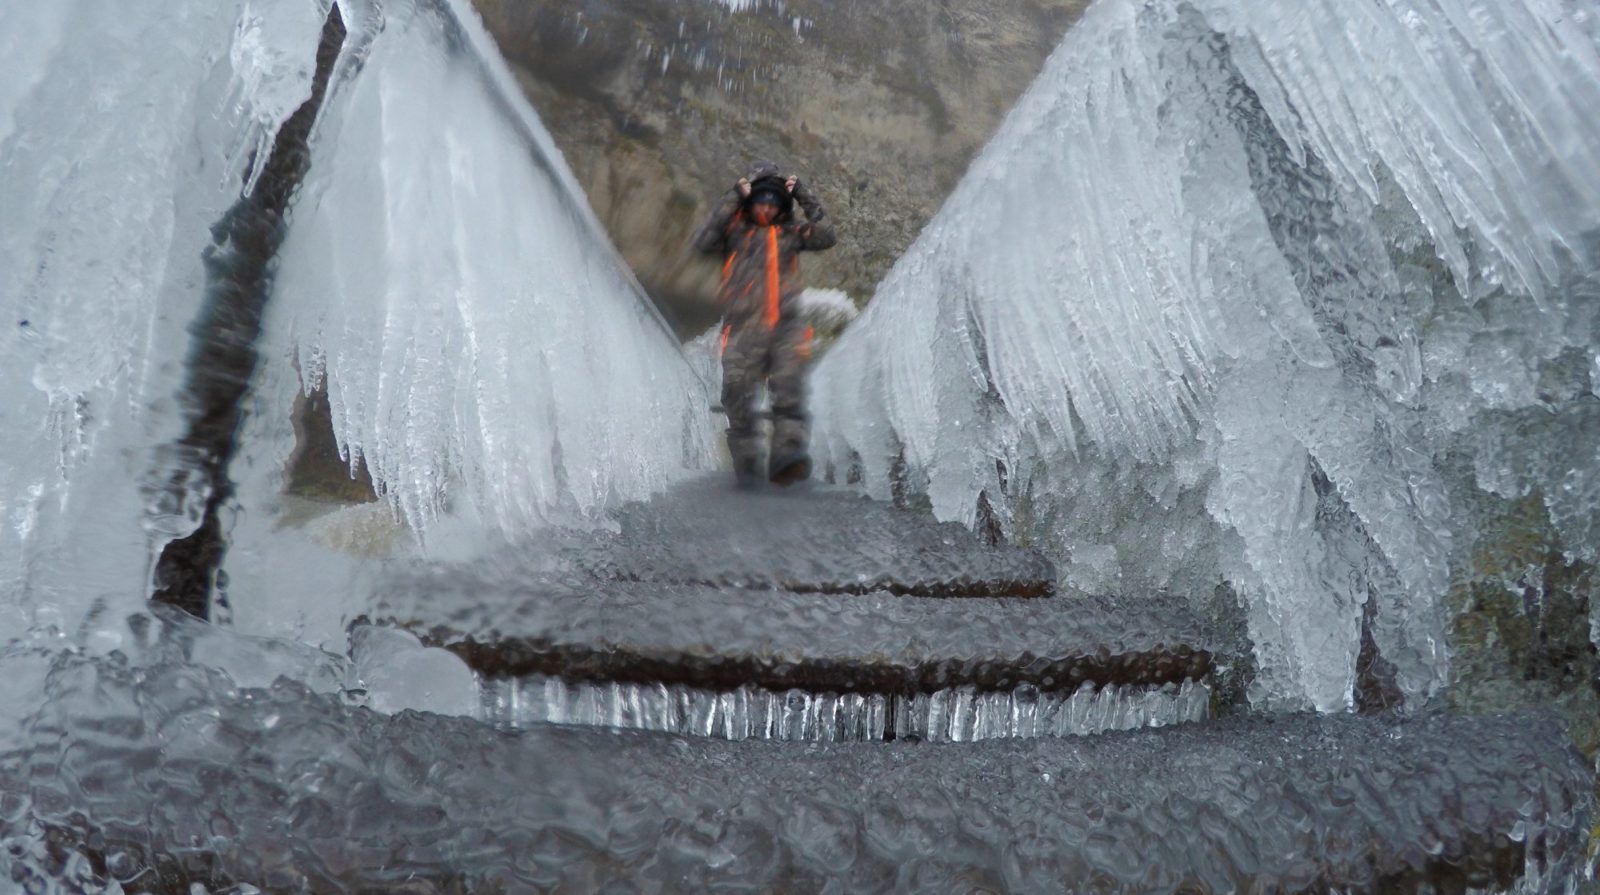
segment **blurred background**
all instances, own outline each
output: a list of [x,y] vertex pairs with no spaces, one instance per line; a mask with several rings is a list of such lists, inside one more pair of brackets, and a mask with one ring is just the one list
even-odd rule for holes
[[847,4],[817,0],[614,0],[477,0],[476,6],[527,95],[554,136],[600,219],[645,288],[685,338],[700,334],[717,318],[711,303],[717,266],[688,252],[688,236],[753,158],[767,158],[807,179],[836,218],[843,238],[835,249],[805,259],[805,274],[812,287],[840,289],[863,305],[889,268],[917,236],[1085,6],[1088,0],[970,0],[932,3],[910,0]]

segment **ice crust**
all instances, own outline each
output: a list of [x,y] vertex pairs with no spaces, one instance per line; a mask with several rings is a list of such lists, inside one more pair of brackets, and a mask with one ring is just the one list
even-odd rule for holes
[[1071,693],[1086,681],[1099,685],[1179,683],[1204,677],[1226,658],[1225,641],[1174,601],[1094,598],[933,600],[880,593],[842,596],[645,583],[620,583],[542,574],[510,564],[490,574],[479,568],[442,567],[410,580],[397,576],[386,581],[372,620],[407,627],[431,644],[452,648],[480,673],[497,676],[548,674],[583,679],[678,683],[714,688],[753,683],[767,687],[872,692],[931,692],[960,684],[1007,691],[1021,683]]
[[174,657],[149,660],[130,644],[134,659],[58,653],[43,663],[16,645],[0,653],[0,682],[26,669],[43,683],[0,757],[0,877],[48,893],[105,890],[180,892],[244,883],[270,891],[343,891],[379,886],[601,890],[923,891],[978,887],[996,891],[1262,891],[1271,890],[1412,891],[1451,885],[1506,886],[1526,870],[1522,891],[1566,892],[1581,879],[1585,839],[1594,814],[1591,772],[1550,723],[1525,718],[1388,720],[1347,716],[1244,719],[1084,738],[935,745],[729,742],[540,725],[503,733],[475,721],[414,712],[385,716],[284,679],[265,689],[238,688],[224,673]]
[[[1255,699],[1266,706],[1349,707],[1363,622],[1413,704],[1447,680],[1444,594],[1478,538],[1515,535],[1478,528],[1479,503],[1538,495],[1569,561],[1600,557],[1600,406],[1593,372],[1600,330],[1600,17],[1582,3],[1390,0],[1378,3],[1101,0],[1071,32],[936,217],[815,372],[818,450],[840,480],[858,476],[880,498],[902,487],[925,493],[940,518],[975,523],[981,499],[1007,529],[1048,546],[1068,586],[1131,593],[1158,588],[1208,597],[1221,580],[1245,603],[1261,669]],[[1476,477],[1454,482],[1439,467],[1447,456],[1468,456]]]
[[650,500],[627,503],[609,517],[615,529],[579,540],[545,539],[521,549],[550,556],[578,571],[608,579],[783,589],[800,592],[859,593],[881,591],[928,596],[970,597],[1043,596],[1054,592],[1055,567],[1036,550],[1009,545],[990,545],[956,523],[939,523],[925,513],[898,509],[845,490],[826,488],[750,493],[732,489],[723,476],[686,482]]

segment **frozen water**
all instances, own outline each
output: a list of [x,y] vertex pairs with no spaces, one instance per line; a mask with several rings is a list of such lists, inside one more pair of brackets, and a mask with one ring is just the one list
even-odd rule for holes
[[799,305],[800,313],[818,328],[837,328],[854,320],[858,315],[858,309],[847,293],[837,289],[827,289],[809,288],[802,291]]
[[1187,719],[1197,704],[1203,712],[1212,679],[1231,680],[1239,648],[1226,633],[1200,621],[1180,599],[1128,599],[1076,595],[1015,597],[1048,593],[1050,566],[1028,550],[987,548],[962,527],[827,489],[784,495],[746,495],[720,482],[696,482],[616,512],[617,532],[546,531],[539,539],[476,555],[466,562],[396,565],[370,586],[377,596],[370,618],[414,630],[429,644],[450,648],[486,678],[491,718],[623,726],[739,737],[764,735],[790,695],[811,706],[820,698],[843,716],[833,728],[884,732],[889,722],[926,737],[940,736],[942,722],[929,720],[930,711],[984,723],[949,737],[1019,735],[1013,715],[1045,716],[1041,731],[1081,732]]
[[[0,13],[6,26],[37,31],[36,46],[5,38],[19,75],[0,91],[0,304],[9,314],[0,348],[0,517],[0,621],[0,879],[34,891],[255,885],[270,891],[392,884],[420,876],[444,886],[710,888],[729,881],[777,889],[925,889],[954,881],[1032,890],[1067,876],[1150,890],[1200,878],[1218,888],[1340,886],[1462,869],[1487,882],[1529,867],[1553,888],[1574,877],[1593,782],[1551,729],[1519,722],[1256,722],[1074,744],[1016,738],[1192,719],[1204,710],[1207,632],[1160,602],[931,600],[881,593],[1048,591],[1050,564],[1024,550],[987,550],[970,533],[904,521],[830,493],[759,507],[789,509],[760,540],[713,498],[605,512],[710,463],[708,394],[603,238],[554,149],[462,4],[339,4],[349,30],[311,146],[311,173],[292,207],[231,474],[225,627],[137,612],[154,552],[197,527],[212,482],[154,446],[178,444],[190,322],[201,319],[211,228],[267,168],[262,154],[307,93],[324,6],[308,0],[112,4],[82,0],[50,10]],[[1123,393],[1124,426],[1079,409],[1085,439],[1054,443],[1056,453],[1132,457],[1158,473],[1137,483],[1151,499],[1201,507],[1228,530],[1178,523],[1168,546],[1197,545],[1249,595],[1291,593],[1327,570],[1315,562],[1271,566],[1308,527],[1342,564],[1380,555],[1363,586],[1405,595],[1422,573],[1390,556],[1409,528],[1374,524],[1365,476],[1391,461],[1326,452],[1307,462],[1302,429],[1234,444],[1184,431],[1191,415],[1236,435],[1255,419],[1250,388],[1222,397],[1226,320],[1186,347],[1201,372],[1180,412],[1150,413],[1139,393]],[[517,733],[435,713],[477,714],[485,700],[463,660],[400,631],[356,627],[347,660],[338,641],[360,610],[423,607],[514,652],[540,638],[621,656],[676,651],[727,673],[732,646],[774,681],[646,696],[639,682],[574,686],[538,704],[510,697]],[[284,492],[296,395],[323,387],[330,396],[334,439],[386,501],[313,513]],[[1453,323],[1428,359],[1488,355],[1464,383],[1462,420],[1487,407],[1513,414],[1547,389],[1510,351],[1482,352],[1481,329]],[[585,535],[583,558],[521,575],[519,591],[442,560],[527,541],[550,522],[613,524],[618,532]],[[962,483],[937,478],[942,462],[1009,489],[1046,481],[1017,457],[919,444],[898,432],[910,471],[947,510]],[[870,738],[874,731],[964,745],[719,743],[555,728],[538,717],[738,736],[760,730],[803,740]],[[1257,626],[1280,625],[1278,674],[1307,675],[1325,660],[1306,633],[1348,619],[1349,602],[1289,616],[1267,600]],[[788,691],[776,682],[817,662],[918,683],[894,696]],[[1476,454],[1482,487],[1507,496],[1547,488],[1546,468],[1492,443]],[[1418,354],[1399,341],[1372,386],[1411,401]],[[1465,251],[1469,265],[1493,249],[1513,274],[1547,267],[1516,235]],[[1072,545],[1081,574],[1116,575],[1123,554],[1112,538]],[[371,559],[415,552],[433,577],[392,588]],[[925,331],[950,341],[989,327],[977,299]],[[1249,467],[1269,490],[1208,488],[1216,469]],[[1584,522],[1582,484],[1551,505],[1565,531]],[[1063,676],[1110,670],[1101,687],[1042,692]],[[1322,310],[1358,339],[1363,331],[1330,292]],[[1018,377],[987,348],[965,353],[979,367]],[[1289,333],[1317,361],[1318,320]],[[1058,430],[1043,423],[1014,433],[1047,448]],[[921,410],[961,407],[957,389],[933,395]],[[1261,108],[1279,116],[1305,100],[1262,96]],[[829,516],[854,513],[860,531],[830,531]],[[1307,137],[1290,156],[1333,157]],[[1293,176],[1282,164],[1248,172],[1256,180]],[[1335,347],[1323,378],[1350,375]],[[888,460],[861,452],[869,484]],[[951,426],[912,413],[928,438]],[[1025,511],[991,494],[1002,522]],[[1393,171],[1383,189],[1412,187]]]
[[13,3],[0,11],[0,57],[7,60],[7,78],[0,85],[0,144],[4,143],[12,132],[17,106],[37,85],[43,76],[51,58],[58,50],[71,5],[63,3]]
[[[924,492],[941,518],[975,523],[981,499],[1003,526],[1052,547],[1065,583],[1089,590],[1170,590],[1208,598],[1221,580],[1244,600],[1261,670],[1256,697],[1264,705],[1348,707],[1363,622],[1413,700],[1435,692],[1448,674],[1442,601],[1451,576],[1469,563],[1475,503],[1490,495],[1542,495],[1555,536],[1573,560],[1600,557],[1600,467],[1592,361],[1600,336],[1600,19],[1580,3],[1392,0],[1368,4],[1101,0],[1068,36],[940,212],[816,371],[817,447],[839,478],[858,477],[879,497],[903,486]],[[1447,454],[1473,457],[1478,483],[1454,486],[1438,468]]]
[[[0,291],[0,395],[0,595],[23,619],[0,636],[10,636],[35,623],[72,629],[95,600],[143,598],[151,551],[196,524],[183,505],[147,506],[142,486],[155,462],[150,447],[171,440],[181,425],[174,399],[190,341],[183,328],[197,314],[204,277],[200,254],[212,241],[208,229],[239,194],[244,159],[233,152],[242,132],[273,127],[285,110],[256,68],[260,55],[229,53],[244,10],[240,3],[162,2],[109,3],[79,0],[52,4],[8,3],[0,14],[0,44],[7,70],[0,97]],[[315,31],[297,53],[308,60],[315,47]]]
[[473,12],[458,4],[385,7],[385,25],[359,72],[326,109],[304,194],[293,215],[269,326],[289,336],[276,361],[297,360],[307,389],[326,384],[341,450],[362,463],[420,538],[446,510],[495,532],[523,532],[552,518],[589,519],[617,500],[642,497],[711,460],[710,419],[703,388],[674,345],[669,332],[605,237],[551,139],[504,70]]
[[[338,8],[348,32],[311,144],[311,174],[294,201],[261,336],[252,387],[228,473],[237,487],[220,512],[231,539],[222,572],[241,627],[328,644],[342,638],[365,557],[414,544],[441,551],[488,536],[522,534],[548,520],[592,524],[610,504],[642,496],[713,462],[708,393],[600,229],[553,143],[508,76],[470,7],[454,2],[343,3]],[[197,343],[186,329],[212,312],[205,297],[217,267],[201,265],[219,223],[261,175],[278,129],[310,93],[316,46],[329,5],[315,0],[111,4],[81,0],[59,4],[10,4],[0,15],[8,72],[0,91],[0,308],[0,389],[6,396],[0,446],[0,569],[9,633],[38,624],[71,631],[96,604],[134,605],[147,595],[152,556],[199,526],[213,484],[179,436],[195,409],[179,399]],[[296,395],[323,387],[332,398],[336,440],[353,468],[360,463],[392,510],[387,520],[364,513],[359,534],[297,524],[307,515],[282,495],[298,436],[290,422]]]
[[484,719],[515,728],[544,723],[649,730],[733,740],[758,739],[816,742],[856,742],[914,738],[931,742],[971,742],[989,739],[1076,736],[1205,720],[1209,715],[1210,686],[1192,680],[1159,686],[1113,685],[1098,688],[1088,683],[1071,693],[1044,692],[1030,684],[1010,691],[980,691],[972,687],[950,688],[913,696],[876,693],[778,691],[749,686],[723,691],[659,683],[576,681],[538,676],[481,681]]
[[305,50],[316,45],[331,6],[329,0],[246,0],[240,11],[229,54],[236,72],[241,72],[235,86],[248,105],[252,122],[240,130],[239,148],[253,160],[243,191],[252,192],[267,162],[281,124],[312,95],[315,58]]
[[598,533],[583,543],[564,544],[555,537],[517,548],[522,556],[554,553],[573,566],[607,579],[696,583],[834,593],[896,592],[932,596],[1042,596],[1054,590],[1054,566],[1035,550],[1009,545],[992,546],[955,523],[938,523],[925,514],[901,510],[842,489],[819,488],[750,494],[731,489],[724,477],[687,482],[649,501],[626,504],[614,513],[616,533]]
[[[1067,879],[1105,880],[1107,889],[1361,887],[1465,872],[1474,884],[1572,885],[1592,818],[1592,777],[1552,726],[1518,720],[1257,719],[1113,734],[1090,743],[1020,738],[1192,718],[1206,703],[1212,632],[1164,599],[935,600],[884,593],[1045,593],[1053,576],[1043,558],[826,493],[774,504],[766,541],[714,497],[677,505],[698,554],[662,534],[672,502],[609,512],[712,463],[708,391],[609,246],[549,138],[460,0],[339,1],[346,28],[275,273],[250,376],[218,528],[227,535],[216,627],[145,607],[153,556],[200,525],[215,483],[177,446],[195,410],[182,397],[207,315],[229,212],[276,187],[265,151],[307,95],[327,5],[317,0],[73,0],[0,9],[0,396],[0,881],[31,891],[438,887],[841,890],[1044,889]],[[1094,18],[1096,62],[1094,103],[1056,105],[1071,89],[1035,93],[879,302],[904,338],[873,347],[870,320],[835,356],[869,389],[868,413],[820,430],[837,467],[887,494],[923,487],[940,513],[970,522],[984,485],[992,518],[1065,547],[1071,584],[1233,585],[1249,599],[1268,693],[1335,705],[1362,600],[1381,600],[1374,633],[1416,691],[1441,669],[1426,611],[1457,541],[1426,452],[1439,443],[1466,450],[1474,486],[1495,497],[1542,494],[1575,556],[1593,555],[1588,443],[1594,388],[1590,124],[1568,113],[1590,103],[1594,25],[1582,8],[1556,23],[1552,5],[1465,9],[1369,8],[1343,33],[1308,13],[1231,22],[1110,0]],[[472,719],[486,704],[464,659],[471,640],[505,666],[588,655],[620,669],[642,656],[708,679],[678,686],[692,712],[675,721],[633,681],[579,685],[519,712],[734,736],[773,726],[803,739],[850,738],[893,724],[897,737],[971,743],[734,743],[528,724],[506,732]],[[383,499],[357,507],[286,491],[297,397],[322,389],[332,405],[331,436]],[[1041,318],[1019,327],[1006,308],[1090,265],[1098,317],[1040,300]],[[1022,229],[984,201],[1036,199],[1040,182],[1092,212]],[[1351,47],[1409,61],[1410,81],[1363,92],[1332,59]],[[1087,133],[1119,137],[1083,163],[1119,186],[1096,196],[1033,131],[1093,149]],[[894,679],[893,701],[848,688],[790,693],[788,674]],[[494,549],[567,539],[584,552],[493,569]],[[348,624],[383,609],[408,618],[448,652],[386,629]],[[992,230],[1025,250],[1002,260],[964,252]],[[1529,425],[1564,433],[1560,456],[1526,450]],[[894,290],[934,295],[940,314],[909,314]],[[1044,342],[1070,323],[1082,337],[1067,356]],[[1470,111],[1497,127],[1497,143],[1461,126]],[[862,519],[857,539],[829,528],[830,514]],[[1332,581],[1339,598],[1313,605],[1299,596]],[[1071,488],[1085,499],[1077,517],[1052,500]],[[830,551],[780,550],[782,539],[819,542]]]
[[470,716],[477,715],[479,707],[478,686],[473,674],[459,658],[446,650],[424,646],[409,632],[361,624],[351,634],[351,648],[358,688],[365,692],[366,704],[378,711],[392,712],[404,709]]
[[[948,601],[878,594],[840,596],[528,577],[514,584],[460,569],[412,583],[396,581],[373,614],[378,620],[406,626],[462,653],[474,668],[497,676],[573,670],[608,679],[684,682],[708,687],[753,682],[767,687],[891,691],[932,690],[970,682],[1002,690],[1026,681],[1053,690],[1075,690],[1080,682],[1156,684],[1206,676],[1230,661],[1217,636],[1170,602],[1094,598],[1023,601],[978,599]],[[475,603],[462,598],[463,592],[479,595]]]
[[[367,558],[418,550],[437,558],[476,552],[486,540],[521,538],[545,524],[595,525],[608,507],[661,489],[688,472],[713,466],[709,392],[599,227],[548,134],[516,89],[470,8],[426,3],[386,5],[348,78],[322,111],[307,181],[295,206],[262,341],[263,360],[238,462],[242,508],[227,563],[229,598],[238,625],[328,643],[342,639],[345,625],[365,610]],[[371,509],[305,524],[297,507],[279,496],[299,439],[289,423],[296,397],[321,387],[328,395],[335,439],[347,463],[369,474],[391,515]]]
[[[411,711],[384,716],[284,680],[267,689],[239,689],[214,670],[178,661],[136,667],[110,658],[60,652],[45,666],[33,706],[0,759],[0,878],[43,893],[97,890],[109,883],[183,892],[193,880],[214,889],[241,882],[270,891],[559,889],[834,891],[1056,891],[1064,881],[1092,881],[1099,891],[1425,891],[1506,885],[1522,874],[1529,891],[1570,892],[1581,881],[1593,808],[1592,774],[1552,725],[1524,718],[1381,720],[1345,716],[1245,719],[1067,739],[1006,739],[964,744],[730,742],[541,725],[504,733],[472,720]],[[0,651],[0,681],[14,676],[20,658],[14,648]]]

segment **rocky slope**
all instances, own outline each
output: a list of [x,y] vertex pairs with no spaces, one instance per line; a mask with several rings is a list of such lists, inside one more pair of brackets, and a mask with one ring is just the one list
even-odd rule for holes
[[859,304],[920,231],[1088,0],[882,0],[873,3],[802,0],[476,0],[484,19],[589,196],[592,205],[644,285],[686,336],[702,330],[716,314],[709,304],[716,266],[686,249],[689,233],[752,157],[768,157],[809,180],[837,219],[843,239],[839,248],[811,260],[807,274],[811,285],[845,289]]

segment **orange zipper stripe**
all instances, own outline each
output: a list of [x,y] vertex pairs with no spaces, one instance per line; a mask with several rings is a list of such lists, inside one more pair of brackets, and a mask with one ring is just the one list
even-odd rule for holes
[[767,231],[767,256],[766,260],[767,292],[766,321],[769,329],[775,328],[779,322],[780,312],[780,287],[777,230],[776,226],[768,226]]

